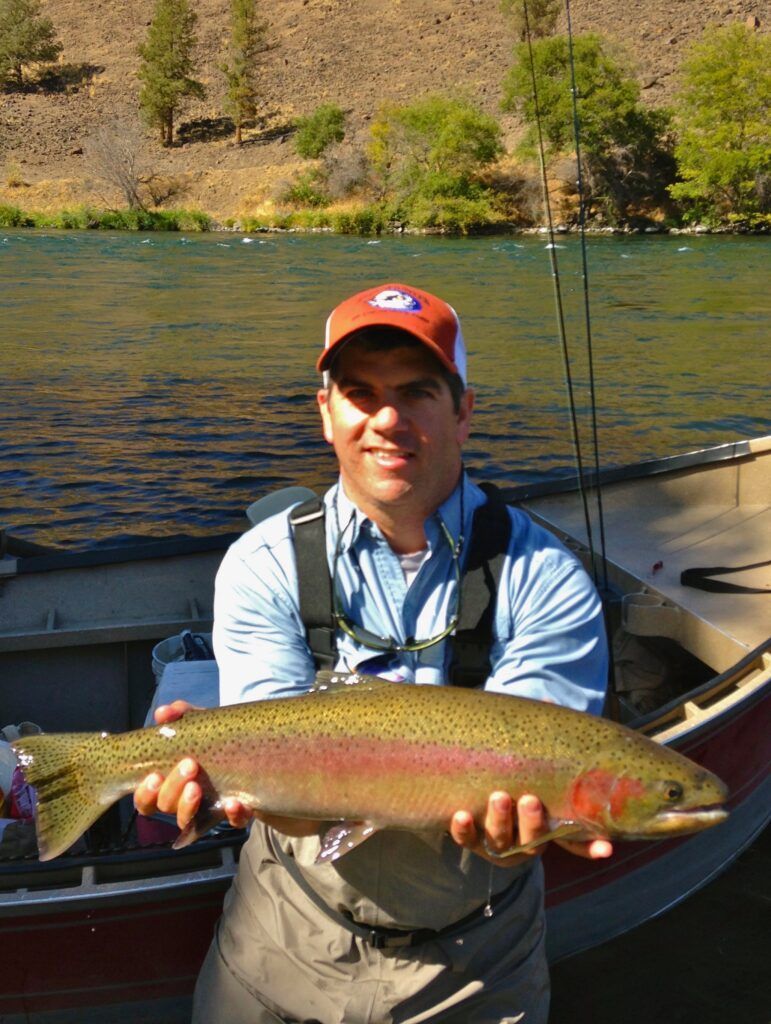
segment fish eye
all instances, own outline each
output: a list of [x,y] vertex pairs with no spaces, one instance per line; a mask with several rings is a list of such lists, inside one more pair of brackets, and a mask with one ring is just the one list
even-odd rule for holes
[[681,799],[684,791],[682,785],[675,781],[670,781],[663,782],[663,793],[666,800],[670,802],[675,802]]

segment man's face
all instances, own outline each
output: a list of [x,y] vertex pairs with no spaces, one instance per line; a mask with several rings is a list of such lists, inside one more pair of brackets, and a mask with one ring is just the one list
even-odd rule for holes
[[455,411],[449,388],[437,361],[423,345],[371,352],[352,341],[342,349],[335,367],[335,380],[328,389],[319,390],[318,397],[325,439],[333,445],[339,461],[344,488],[348,496],[377,523],[377,510],[392,512],[397,509],[414,518],[429,516],[449,495],[459,479],[461,467],[461,447],[468,435],[473,393],[467,390],[462,397],[459,412]]

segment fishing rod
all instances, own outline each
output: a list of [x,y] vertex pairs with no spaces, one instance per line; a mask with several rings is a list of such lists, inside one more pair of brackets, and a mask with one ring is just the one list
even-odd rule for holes
[[573,122],[573,132],[577,171],[577,186],[579,197],[579,231],[582,266],[583,301],[591,416],[591,426],[594,460],[594,473],[601,555],[603,570],[603,587],[607,591],[608,581],[604,519],[600,470],[597,409],[589,293],[589,281],[586,236],[586,224],[580,126],[578,111],[578,95],[575,71],[572,24],[570,9],[570,0],[565,0],[569,62],[571,78],[571,102]]
[[[596,556],[577,413],[570,355],[565,324],[560,275],[548,182],[538,89],[527,0],[522,0],[526,43],[528,50],[544,208],[549,239],[548,249],[550,256],[558,332],[566,387],[579,494],[582,504],[593,579],[599,588]],[[599,453],[595,380],[594,376],[585,227],[585,207],[581,166],[580,135],[577,105],[577,94],[569,4],[566,0],[574,137],[578,170],[577,178],[584,300],[584,314],[587,345],[594,456],[594,470],[603,572],[603,587],[607,592],[608,582],[604,522],[599,473]]]

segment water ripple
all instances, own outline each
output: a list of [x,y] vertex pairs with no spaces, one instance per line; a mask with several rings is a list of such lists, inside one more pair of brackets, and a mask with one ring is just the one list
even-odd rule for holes
[[[461,313],[478,404],[465,460],[475,476],[505,483],[557,476],[571,471],[572,455],[560,352],[554,325],[550,273],[542,239],[381,239],[377,246],[365,239],[312,236],[269,237],[242,244],[239,236],[139,237],[128,234],[6,232],[0,239],[4,286],[0,300],[0,501],[0,525],[39,542],[85,547],[157,535],[224,532],[242,527],[244,507],[267,490],[296,483],[322,489],[335,479],[334,459],[319,430],[314,366],[329,308],[357,288],[403,279],[443,294]],[[617,464],[767,432],[768,290],[765,281],[768,240],[715,238],[689,240],[686,254],[677,239],[590,239],[593,328],[603,462]],[[559,253],[580,429],[589,438],[588,396],[579,254],[575,238],[564,238]]]

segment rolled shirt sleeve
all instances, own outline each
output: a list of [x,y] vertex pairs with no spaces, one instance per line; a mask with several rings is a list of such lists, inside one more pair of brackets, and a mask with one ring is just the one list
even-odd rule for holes
[[512,540],[502,576],[496,618],[496,639],[491,653],[492,673],[486,685],[488,690],[519,695],[552,702],[596,714],[602,711],[607,687],[608,657],[602,606],[597,590],[577,559],[546,530],[538,526],[519,510],[512,510]]
[[298,608],[294,555],[286,516],[280,515],[249,531],[228,550],[217,574],[215,585],[213,643],[220,674],[220,703],[224,705],[245,701],[297,694],[310,688],[316,674]]

